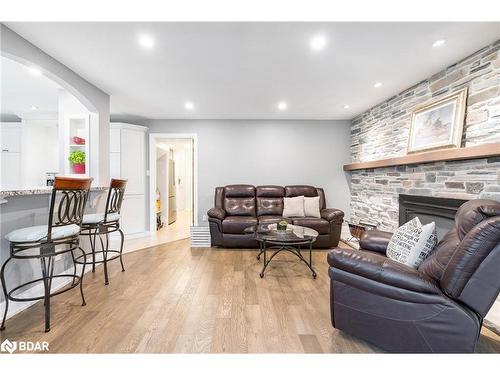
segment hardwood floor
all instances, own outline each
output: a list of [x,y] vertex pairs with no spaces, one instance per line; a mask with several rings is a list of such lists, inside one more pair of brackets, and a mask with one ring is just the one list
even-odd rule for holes
[[[52,331],[43,333],[43,306],[40,302],[8,320],[6,330],[1,333],[2,339],[40,341],[49,341],[50,353],[370,353],[379,351],[374,346],[332,328],[329,313],[329,279],[327,274],[326,251],[315,251],[313,258],[318,276],[315,281],[305,266],[288,254],[280,254],[270,266],[264,279],[258,277],[262,264],[256,260],[256,250],[190,249],[189,240],[183,240],[126,254],[125,259],[126,272],[122,273],[118,261],[110,264],[110,286],[104,286],[101,267],[96,268],[96,274],[86,273],[85,282],[86,307],[82,307],[78,289],[52,298]],[[477,352],[500,352],[499,337],[484,328],[477,348]]]

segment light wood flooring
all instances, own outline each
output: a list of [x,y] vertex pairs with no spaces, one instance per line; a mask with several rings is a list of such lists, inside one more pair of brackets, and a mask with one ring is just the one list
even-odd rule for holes
[[[258,277],[262,264],[256,260],[256,250],[234,250],[203,248],[191,250],[188,239],[170,243],[126,254],[125,261],[126,272],[120,272],[119,261],[110,265],[110,286],[103,286],[102,268],[98,267],[95,274],[87,273],[85,283],[86,306],[81,307],[79,291],[75,289],[52,299],[52,331],[43,333],[43,304],[38,303],[8,320],[6,329],[0,337],[14,340],[49,341],[50,353],[370,353],[380,351],[370,344],[334,329],[331,325],[329,311],[329,279],[327,274],[326,251],[315,251],[313,259],[318,276],[314,281],[306,267],[289,254],[280,254],[269,267],[263,280]],[[477,348],[477,352],[500,352],[499,337],[484,328]]]

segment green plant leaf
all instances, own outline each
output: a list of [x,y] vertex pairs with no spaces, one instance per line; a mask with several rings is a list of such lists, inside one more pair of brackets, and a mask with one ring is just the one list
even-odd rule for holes
[[78,150],[76,150],[71,152],[68,158],[71,163],[74,164],[85,164],[86,155],[84,151]]

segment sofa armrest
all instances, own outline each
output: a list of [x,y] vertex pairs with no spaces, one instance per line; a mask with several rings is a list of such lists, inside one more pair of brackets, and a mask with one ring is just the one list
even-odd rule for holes
[[361,236],[359,243],[360,249],[372,251],[380,253],[385,255],[386,253],[387,247],[391,238],[393,234],[389,232],[382,231],[380,230],[375,229],[369,230],[364,232]]
[[434,294],[442,294],[442,292],[433,280],[427,277],[416,270],[410,267],[392,260],[380,254],[351,249],[335,248],[328,253],[328,262],[331,267],[387,285],[403,289],[421,293]]
[[223,209],[219,208],[211,208],[207,213],[208,217],[213,218],[215,218],[219,220],[223,220],[226,216],[226,212]]
[[343,222],[344,212],[338,209],[329,208],[325,208],[320,211],[321,217],[322,218],[330,222],[342,223]]

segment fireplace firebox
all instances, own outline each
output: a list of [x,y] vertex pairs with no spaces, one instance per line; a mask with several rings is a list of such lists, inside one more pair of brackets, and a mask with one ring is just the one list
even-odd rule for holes
[[399,194],[399,226],[416,217],[424,224],[434,221],[436,224],[437,235],[439,240],[453,227],[455,215],[457,210],[467,200],[448,198],[409,195]]

